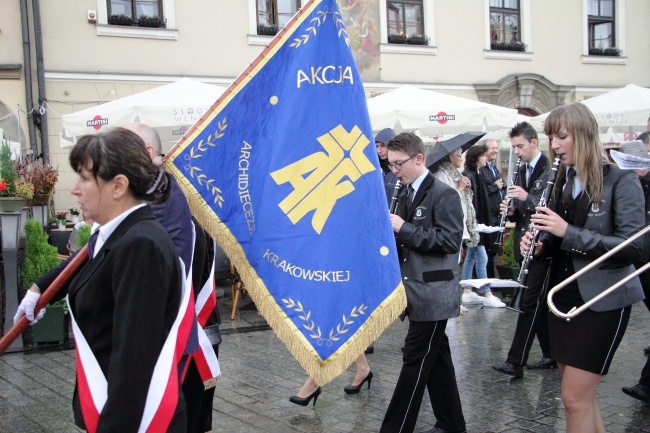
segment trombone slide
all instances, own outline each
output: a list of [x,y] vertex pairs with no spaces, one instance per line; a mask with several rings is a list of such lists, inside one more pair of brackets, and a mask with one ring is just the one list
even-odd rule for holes
[[650,262],[646,264],[637,270],[602,292],[579,307],[573,307],[569,312],[565,313],[559,311],[553,302],[553,296],[564,287],[617,253],[631,243],[650,232],[650,224],[642,230],[618,245],[614,248],[595,260],[590,264],[555,286],[550,290],[547,296],[547,303],[550,310],[558,317],[563,318],[569,321],[590,307],[604,297],[610,294],[650,268]]

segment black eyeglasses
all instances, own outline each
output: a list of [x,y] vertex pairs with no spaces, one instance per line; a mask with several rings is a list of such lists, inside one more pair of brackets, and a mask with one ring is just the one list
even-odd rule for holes
[[414,157],[418,155],[416,154],[401,162],[392,164],[390,163],[388,163],[388,167],[392,170],[392,169],[401,170],[403,165],[410,160],[414,158]]

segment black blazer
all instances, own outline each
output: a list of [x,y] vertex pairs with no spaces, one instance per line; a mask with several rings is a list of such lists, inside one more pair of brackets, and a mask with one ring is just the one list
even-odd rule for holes
[[505,190],[508,188],[505,180],[503,189],[501,189],[495,184],[495,180],[502,179],[502,175],[498,169],[496,170],[497,174],[495,176],[489,166],[479,168],[479,173],[487,189],[488,194],[489,210],[490,216],[498,216],[500,213],[500,205],[505,195]]
[[463,232],[463,214],[459,194],[452,188],[440,181],[436,180],[432,174],[428,173],[418,190],[407,213],[406,208],[407,193],[406,189],[400,193],[397,212],[405,221],[396,237],[400,252],[400,263],[402,276],[407,298],[407,312],[411,322],[444,320],[459,316],[460,299],[458,285],[460,278],[458,261]]
[[529,183],[526,178],[526,165],[522,164],[518,171],[518,177],[516,185],[521,187],[528,192],[528,197],[523,202],[513,198],[514,212],[509,219],[515,222],[515,229],[513,241],[514,254],[517,261],[521,261],[522,257],[520,250],[520,242],[523,236],[529,227],[530,221],[530,216],[536,212],[535,209],[547,184],[547,181],[551,171],[551,165],[546,155],[542,153],[532,173]]
[[[146,206],[133,211],[113,232],[94,258],[85,263],[67,287],[71,309],[107,380],[107,401],[100,415],[97,432],[136,432],[141,420],[149,384],[157,358],[176,317],[181,299],[182,273],[174,244],[166,231],[156,220],[150,208]],[[170,431],[184,431],[185,425],[184,401],[179,387],[179,402]],[[76,388],[73,403],[75,421],[81,429],[84,425]]]
[[[642,229],[645,222],[645,207],[642,190],[638,177],[630,170],[620,170],[617,165],[605,164],[603,168],[603,190],[601,202],[597,204],[590,204],[585,192],[581,195],[577,205],[575,223],[569,225],[564,238],[558,238],[544,231],[540,238],[543,243],[542,257],[552,254],[551,271],[551,283],[557,283],[557,276],[563,272],[555,266],[559,253],[569,251],[576,273],[599,257]],[[578,287],[583,300],[588,301],[612,285],[632,273],[634,269],[632,263],[643,254],[643,240],[637,240],[616,255],[577,279]],[[602,299],[592,306],[591,310],[599,312],[613,310],[628,306],[644,299],[639,277],[635,277],[620,288]],[[561,197],[564,175],[556,184],[549,207],[554,210]]]

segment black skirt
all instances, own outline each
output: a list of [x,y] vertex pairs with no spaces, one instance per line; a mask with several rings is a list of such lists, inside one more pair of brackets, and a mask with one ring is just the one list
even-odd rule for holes
[[[557,362],[597,374],[606,375],[614,355],[624,335],[631,313],[631,306],[604,312],[596,312],[588,309],[569,321],[559,318],[549,311],[549,322],[548,320],[552,358]],[[554,298],[554,303],[559,310],[566,313],[575,306],[580,307],[583,302],[577,285],[575,281],[563,289]]]

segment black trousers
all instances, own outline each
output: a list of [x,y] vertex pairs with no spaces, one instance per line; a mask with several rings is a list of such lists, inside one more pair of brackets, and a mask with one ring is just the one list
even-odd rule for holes
[[[488,259],[486,267],[487,277],[490,278],[495,278],[495,266],[494,259],[498,251],[498,246],[494,245],[498,238],[498,233],[492,233],[485,236],[490,240],[486,244],[486,251]],[[490,226],[494,227],[499,226],[500,222],[500,215],[490,216]]]
[[[197,367],[193,359],[191,359],[182,386],[183,394],[185,399],[187,418],[187,433],[204,433],[212,430],[212,409],[215,387],[205,390]],[[213,346],[216,355],[218,356],[218,350],[219,346]]]
[[447,320],[427,322],[410,322],[405,342],[403,356],[403,365],[390,403],[381,427],[380,433],[409,433],[414,431],[425,388],[428,390],[434,415],[437,419],[436,427],[453,433],[465,431],[465,424],[448,339],[445,333]]
[[538,339],[543,357],[551,358],[548,324],[548,307],[546,298],[545,281],[548,275],[550,261],[537,262],[531,261],[526,282],[527,287],[523,289],[522,305],[512,342],[506,361],[519,366],[525,366],[536,335]]
[[[648,310],[650,311],[650,271],[647,271],[639,276],[641,282],[645,297],[644,302]],[[650,357],[647,358],[644,368],[642,369],[641,376],[639,383],[644,385],[650,387]],[[645,263],[638,263],[634,265],[637,269],[643,266]]]

